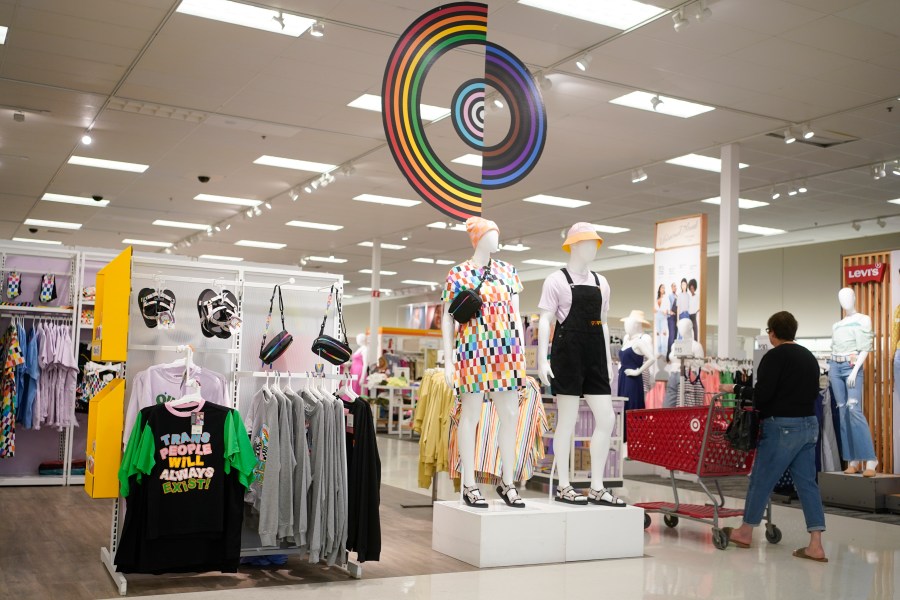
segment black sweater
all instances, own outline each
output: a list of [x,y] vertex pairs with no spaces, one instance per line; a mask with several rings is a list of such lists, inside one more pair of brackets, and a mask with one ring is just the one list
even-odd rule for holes
[[742,399],[753,400],[754,406],[759,410],[761,418],[774,417],[798,417],[815,416],[814,403],[818,397],[820,372],[818,362],[809,350],[799,344],[791,343],[783,343],[767,352],[761,360],[756,377],[756,385],[752,387],[736,385],[735,394]]

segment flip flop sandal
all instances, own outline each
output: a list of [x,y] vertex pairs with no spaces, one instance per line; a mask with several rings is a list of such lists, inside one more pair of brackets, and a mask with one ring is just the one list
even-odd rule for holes
[[489,506],[487,502],[481,494],[480,490],[476,487],[471,487],[463,486],[463,497],[464,501],[469,507],[478,508],[488,508]]
[[237,299],[233,293],[224,289],[221,293],[208,300],[205,306],[207,327],[218,337],[222,339],[226,339],[231,337],[232,324],[237,306]]
[[153,328],[157,327],[157,295],[155,290],[150,288],[142,288],[139,293],[138,300],[141,316],[145,324],[149,328]]
[[210,338],[217,336],[217,332],[213,329],[211,324],[208,319],[209,309],[212,303],[212,300],[216,295],[214,291],[210,289],[204,289],[200,294],[197,301],[198,312],[200,319],[201,331],[205,337]]
[[520,508],[525,508],[524,502],[514,486],[506,486],[504,483],[496,487],[497,492],[509,507]]
[[166,289],[157,293],[157,320],[159,324],[165,327],[174,327],[175,323],[175,316],[176,298],[173,291]]
[[569,504],[587,506],[587,498],[576,490],[570,485],[562,488],[558,488],[556,495],[554,499],[555,501]]
[[793,556],[798,558],[811,560],[816,562],[825,563],[829,562],[827,557],[817,558],[811,556],[805,553],[805,548],[799,548],[792,553]]
[[608,488],[604,488],[600,490],[591,489],[587,499],[589,503],[597,505],[615,507],[624,507],[628,505],[619,498],[612,494]]
[[229,331],[234,332],[240,329],[242,322],[238,315],[238,300],[235,294],[229,290],[224,290],[220,293],[224,307],[224,316],[226,320],[225,326]]
[[725,527],[721,529],[729,543],[734,545],[739,548],[744,549],[748,549],[752,546],[749,544],[732,539],[731,540],[731,536],[734,530],[734,527]]

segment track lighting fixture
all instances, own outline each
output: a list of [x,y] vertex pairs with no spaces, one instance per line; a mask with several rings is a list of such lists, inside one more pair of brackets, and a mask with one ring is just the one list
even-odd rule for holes
[[245,214],[247,218],[251,218],[254,216],[254,212],[252,208],[250,209],[248,209]]
[[81,139],[81,143],[84,145],[90,145],[92,142],[92,137],[88,134],[87,133],[83,135]]
[[880,179],[886,176],[886,168],[884,163],[880,163],[872,166],[872,170],[873,178],[876,180]]
[[500,109],[504,108],[504,106],[503,101],[498,98],[493,99],[493,104],[496,108]]
[[313,190],[317,190],[319,186],[320,182],[317,178],[316,180],[314,180],[309,184],[312,188]]
[[712,11],[708,8],[707,4],[707,0],[700,0],[695,18],[698,22],[702,22],[708,19],[712,15]]
[[285,27],[285,21],[284,17],[283,12],[279,11],[278,15],[272,16],[272,19],[277,22],[280,26],[280,27],[283,31]]
[[684,17],[684,13],[683,9],[679,9],[677,13],[673,14],[673,25],[676,32],[679,32],[686,28],[691,23]]
[[291,189],[289,192],[289,196],[292,201],[295,202],[299,199],[299,195],[295,189]]
[[802,194],[807,193],[808,189],[805,181],[804,181],[799,184],[798,188],[798,192]]
[[168,247],[164,249],[164,252],[167,254],[171,254],[172,252],[172,251],[171,247]]
[[805,124],[800,127],[800,133],[804,139],[810,139],[814,137],[815,133],[808,124]]
[[592,55],[586,53],[579,57],[576,61],[576,66],[579,70],[583,71],[587,71],[589,67],[592,60]]
[[213,231],[212,227],[208,227],[210,228],[207,228],[206,233],[207,237],[211,237],[213,235]]
[[876,221],[876,224],[881,228],[885,228],[886,224],[886,222],[883,218],[879,217]]
[[896,161],[893,162],[891,169],[893,174],[899,176],[900,176],[900,160]]
[[268,210],[272,210],[272,206],[270,202],[265,202],[264,205]]
[[304,191],[308,194],[311,194],[313,191],[313,187],[309,184],[303,187]]
[[639,183],[644,181],[648,179],[648,176],[645,171],[641,168],[633,170],[631,175],[631,179],[632,183]]
[[770,195],[772,200],[776,200],[780,198],[781,194],[780,193],[777,189],[773,187],[770,192]]
[[311,36],[316,37],[323,37],[325,34],[325,27],[324,23],[317,21],[310,27],[309,31]]
[[543,73],[538,74],[538,84],[542,90],[546,91],[552,88],[553,82]]
[[262,213],[261,209],[257,206],[258,207],[254,207],[253,211],[255,216],[258,216],[262,214]]
[[658,94],[657,95],[651,98],[650,102],[652,106],[654,111],[656,111],[657,110],[659,105],[663,103],[663,102]]
[[404,233],[401,237],[401,241],[408,241],[411,239],[412,235],[411,231],[407,233]]
[[853,221],[851,225],[851,226],[855,231],[859,231],[861,229],[861,225],[856,221]]
[[796,135],[792,127],[788,127],[784,132],[784,143],[789,144],[796,142]]
[[791,185],[788,190],[788,195],[792,197],[793,196],[797,195],[798,191],[796,187],[793,185]]
[[225,225],[225,231],[230,230],[231,226],[231,224],[230,223]]
[[355,166],[351,163],[348,164],[341,168],[340,172],[345,176],[351,176],[355,174],[356,170]]

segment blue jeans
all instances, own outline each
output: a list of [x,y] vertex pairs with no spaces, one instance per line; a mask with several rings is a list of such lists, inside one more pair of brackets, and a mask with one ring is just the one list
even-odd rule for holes
[[858,372],[854,388],[848,388],[846,381],[852,370],[850,362],[837,362],[829,361],[829,379],[835,403],[838,408],[841,444],[841,458],[846,461],[867,461],[876,459],[871,432],[866,418],[862,410],[862,393],[864,381],[864,373],[861,368]]
[[744,510],[743,522],[754,527],[760,524],[771,493],[786,469],[790,469],[795,488],[800,500],[808,531],[825,531],[825,518],[820,494],[816,479],[815,454],[818,435],[818,423],[815,416],[803,417],[772,417],[762,420],[762,431],[750,479]]

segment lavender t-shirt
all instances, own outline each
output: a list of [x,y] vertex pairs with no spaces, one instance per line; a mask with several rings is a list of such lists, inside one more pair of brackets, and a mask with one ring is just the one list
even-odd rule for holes
[[[539,307],[542,311],[555,311],[558,322],[563,322],[568,315],[572,304],[572,290],[562,271],[558,270],[548,276],[544,282]],[[610,294],[610,289],[607,279],[602,275],[598,275],[602,299],[601,314],[597,316],[602,319],[608,314]],[[585,285],[596,286],[593,273],[580,274],[568,271],[575,285]]]

